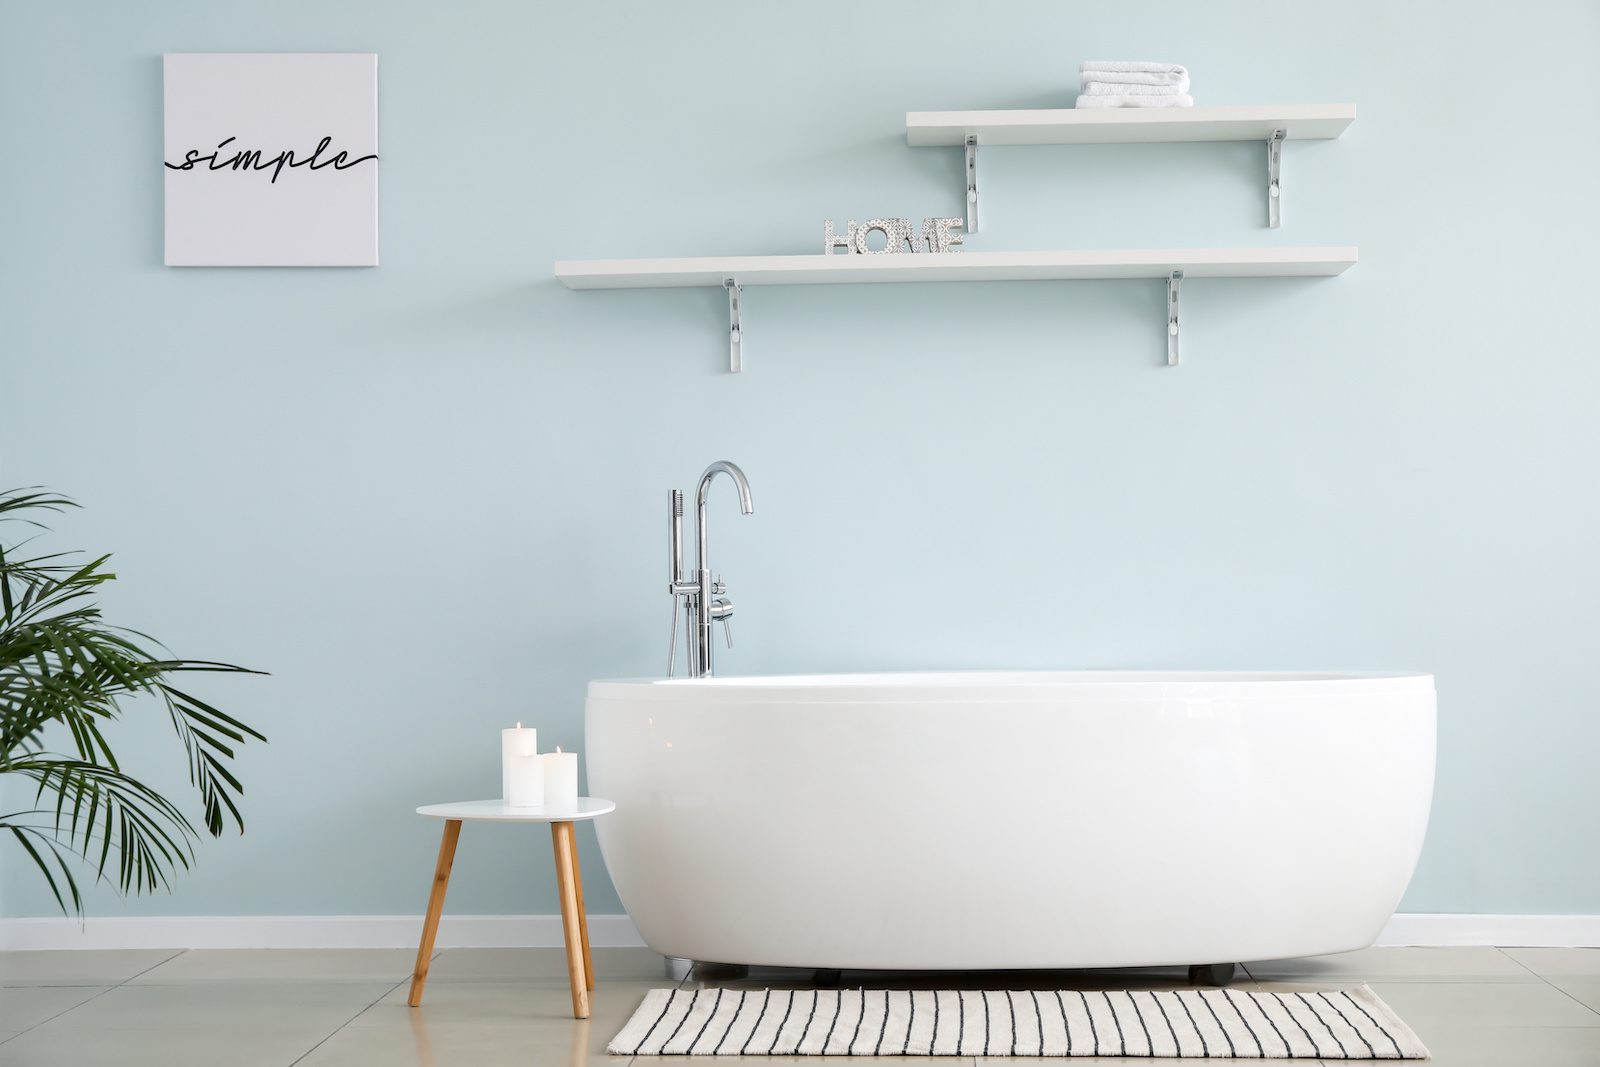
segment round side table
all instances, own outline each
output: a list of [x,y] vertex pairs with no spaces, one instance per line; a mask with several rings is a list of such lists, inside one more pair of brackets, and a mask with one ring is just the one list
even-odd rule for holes
[[551,829],[574,1016],[580,1020],[590,1016],[588,992],[595,987],[574,822],[595,819],[616,809],[612,801],[580,796],[574,808],[511,807],[502,800],[469,801],[417,807],[417,814],[446,820],[409,995],[409,1004],[415,1008],[421,1003],[456,848],[463,821],[522,823],[548,823]]

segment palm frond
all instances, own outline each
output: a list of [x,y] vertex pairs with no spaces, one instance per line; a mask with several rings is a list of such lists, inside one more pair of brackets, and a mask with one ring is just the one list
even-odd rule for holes
[[244,743],[246,736],[265,742],[265,737],[236,719],[184,691],[163,682],[156,685],[166,701],[173,726],[183,743],[188,757],[191,782],[200,793],[206,830],[214,836],[220,835],[224,828],[223,807],[227,809],[228,817],[242,833],[244,823],[234,798],[242,793],[242,786],[222,761],[235,758],[235,745]]
[[[9,830],[16,841],[32,859],[44,878],[62,912],[82,913],[82,897],[63,849],[52,837],[33,827],[0,823],[0,828]],[[37,838],[43,848],[43,852],[30,838]],[[62,886],[66,888],[67,897],[63,896]],[[58,884],[57,873],[62,878]],[[72,901],[69,909],[68,898]]]
[[[261,673],[222,662],[178,659],[147,634],[105,623],[94,595],[115,577],[104,554],[84,562],[71,553],[20,554],[22,543],[0,548],[0,775],[13,774],[34,781],[36,810],[20,814],[50,816],[41,824],[0,817],[0,825],[34,862],[63,911],[82,912],[82,899],[67,859],[74,855],[126,894],[170,887],[174,875],[191,864],[197,831],[179,807],[123,770],[102,727],[122,716],[130,697],[162,702],[186,754],[190,780],[198,793],[206,832],[218,837],[230,823],[243,831],[239,800],[244,789],[230,768],[241,745],[265,736],[169,680],[183,673]],[[0,520],[44,528],[27,514],[77,506],[69,499],[35,488],[0,493]],[[71,753],[44,752],[45,735],[52,727],[63,727]]]
[[98,856],[96,875],[103,878],[113,851],[119,862],[116,881],[123,893],[146,891],[169,885],[171,874],[190,865],[195,831],[183,813],[172,803],[127,774],[96,764],[63,756],[44,755],[13,763],[12,771],[37,783],[35,804],[48,793],[54,795],[54,830],[58,843],[84,857]]

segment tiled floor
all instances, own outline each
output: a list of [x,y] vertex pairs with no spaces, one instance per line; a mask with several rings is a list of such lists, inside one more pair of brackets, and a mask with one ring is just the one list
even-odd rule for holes
[[[627,1059],[607,1057],[603,1049],[649,988],[667,986],[661,959],[644,950],[596,949],[598,981],[592,1020],[572,1021],[564,961],[560,950],[462,950],[445,950],[434,960],[425,1006],[414,1011],[405,1004],[412,952],[395,950],[0,953],[0,1067],[290,1067],[460,1067],[629,1065]],[[1437,1067],[1484,1065],[1524,1067],[1600,1067],[1600,949],[1386,948],[1333,957],[1251,963],[1238,988],[1288,989],[1367,982],[1392,1005],[1433,1051]],[[1184,985],[1181,971],[910,975],[846,972],[846,984],[906,988],[1152,988]],[[808,984],[809,973],[763,971],[734,984],[754,987]],[[631,1067],[685,1067],[684,1059],[637,1057]],[[976,1061],[961,1059],[953,1067],[977,1067]]]

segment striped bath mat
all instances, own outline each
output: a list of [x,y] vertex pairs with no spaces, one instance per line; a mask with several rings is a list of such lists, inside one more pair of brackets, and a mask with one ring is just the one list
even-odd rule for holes
[[618,1055],[1094,1056],[1229,1058],[1425,1059],[1429,1054],[1413,1033],[1366,985],[1354,989],[1299,992],[1251,992],[1231,990],[1113,991],[963,991],[654,989],[607,1049]]

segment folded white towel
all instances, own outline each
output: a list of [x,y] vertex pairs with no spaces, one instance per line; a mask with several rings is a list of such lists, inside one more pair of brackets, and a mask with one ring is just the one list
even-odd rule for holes
[[1085,61],[1080,64],[1080,73],[1090,73],[1100,71],[1123,73],[1169,74],[1187,76],[1186,67],[1176,64],[1135,61]]
[[1187,92],[1191,86],[1188,74],[1100,71],[1081,71],[1080,78],[1085,84],[1091,82],[1119,85],[1157,87],[1169,89],[1179,92]]
[[1082,84],[1082,92],[1089,95],[1105,95],[1109,96],[1122,95],[1150,96],[1173,95],[1187,92],[1189,88],[1186,80],[1180,85],[1125,84],[1085,79]]
[[[1187,70],[1180,65],[1158,64],[1114,63],[1097,66],[1097,60],[1080,64],[1080,78],[1085,84],[1092,81],[1116,84],[1168,86],[1173,87],[1179,92],[1187,92],[1190,87],[1190,80]],[[1118,69],[1124,67],[1148,67],[1161,69]]]
[[1081,109],[1090,108],[1155,108],[1194,107],[1193,96],[1186,94],[1139,95],[1092,95],[1084,94],[1077,98],[1076,106]]

